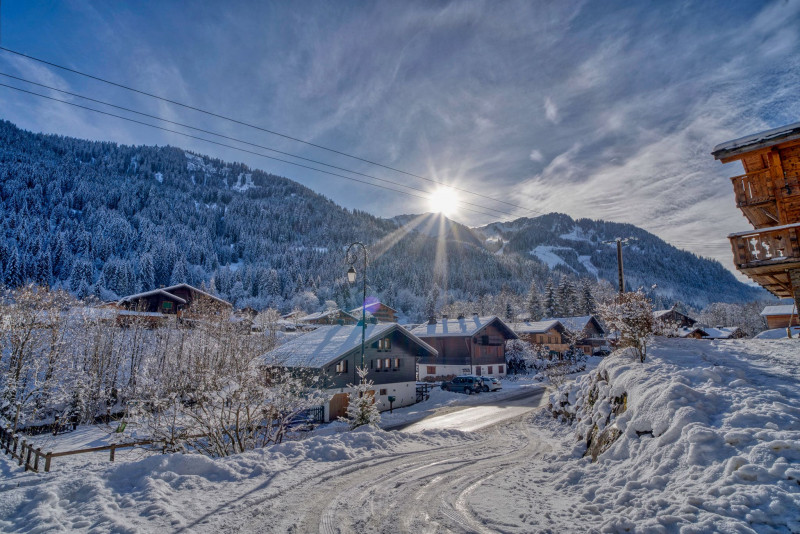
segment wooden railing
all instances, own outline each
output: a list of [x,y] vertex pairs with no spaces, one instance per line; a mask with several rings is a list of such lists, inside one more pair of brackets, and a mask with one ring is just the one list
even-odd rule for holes
[[752,264],[765,264],[791,260],[800,261],[800,223],[734,234],[729,236],[733,250],[735,264],[740,267]]
[[765,169],[755,172],[733,177],[731,179],[736,197],[737,207],[741,207],[761,203],[769,202],[775,200],[775,194],[770,169]]

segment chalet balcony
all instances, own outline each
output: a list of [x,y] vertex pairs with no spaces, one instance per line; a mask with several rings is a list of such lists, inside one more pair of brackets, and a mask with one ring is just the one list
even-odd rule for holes
[[737,205],[740,208],[773,202],[775,201],[775,196],[770,169],[766,169],[730,178],[734,188]]
[[777,296],[782,297],[788,297],[792,296],[790,279],[788,271],[794,269],[800,269],[800,223],[786,225],[732,234],[728,236],[732,246],[736,268]]

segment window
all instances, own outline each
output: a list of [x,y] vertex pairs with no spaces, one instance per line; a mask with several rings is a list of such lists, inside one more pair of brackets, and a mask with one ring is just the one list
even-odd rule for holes
[[482,370],[481,366],[476,366],[475,371],[476,375],[481,376],[482,372]]
[[378,350],[381,351],[390,351],[391,349],[391,339],[392,338],[388,337],[382,339],[378,341]]
[[436,366],[427,366],[426,371],[427,374],[430,375],[436,375]]
[[488,373],[489,375],[493,374],[493,366],[488,366]]
[[173,303],[171,302],[162,302],[162,308],[166,310],[172,309],[173,305]]
[[379,358],[380,359],[375,360],[375,369],[377,370],[381,370],[382,368],[382,366],[383,360]]
[[348,362],[347,360],[342,360],[336,364],[336,368],[335,368],[337,373],[343,373],[347,372],[348,364],[347,366]]
[[505,366],[502,365],[498,366],[498,372],[499,374],[503,374],[504,372],[504,367]]
[[379,394],[380,395],[387,395],[387,389],[380,389]]
[[400,358],[394,358],[394,369],[399,369],[400,365]]
[[385,358],[384,361],[384,366],[386,370],[390,369],[391,365],[391,359],[389,358]]

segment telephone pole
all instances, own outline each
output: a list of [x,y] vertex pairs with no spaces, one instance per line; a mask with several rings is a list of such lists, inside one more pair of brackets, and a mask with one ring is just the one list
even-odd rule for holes
[[616,243],[617,251],[618,273],[619,292],[621,296],[625,291],[624,278],[623,259],[622,248],[623,244],[627,244],[632,241],[637,239],[629,236],[628,238],[617,238],[611,241],[603,241],[607,244]]

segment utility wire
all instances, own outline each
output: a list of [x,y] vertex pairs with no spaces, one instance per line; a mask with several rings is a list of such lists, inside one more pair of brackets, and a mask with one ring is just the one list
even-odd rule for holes
[[[200,137],[130,118],[74,103],[20,88],[0,83],[0,87],[4,87],[42,98],[69,105],[86,110],[135,123],[201,141],[255,155],[284,163],[368,185],[396,192],[430,201],[431,196],[425,196],[377,184],[325,170],[267,155],[262,153]],[[497,216],[494,214],[469,208],[461,208],[465,210],[492,217]]]
[[[380,178],[376,176],[337,166],[276,149],[212,131],[167,119],[159,116],[146,113],[83,95],[61,89],[9,74],[0,72],[0,76],[10,78],[61,93],[121,110],[189,129],[269,151],[338,170],[348,172],[382,182],[392,184],[427,194],[431,193],[424,189],[399,183],[394,181]],[[513,213],[462,200],[456,200],[457,203],[473,206],[481,209],[485,209],[512,217],[517,217]]]
[[239,120],[200,108],[173,100],[122,84],[67,67],[4,47],[0,46],[0,50],[91,79],[169,103],[178,106],[264,132],[320,149],[380,167],[409,176],[444,186],[489,200],[541,215],[545,215],[543,212],[462,188],[450,185],[444,182],[389,166],[295,137]]

